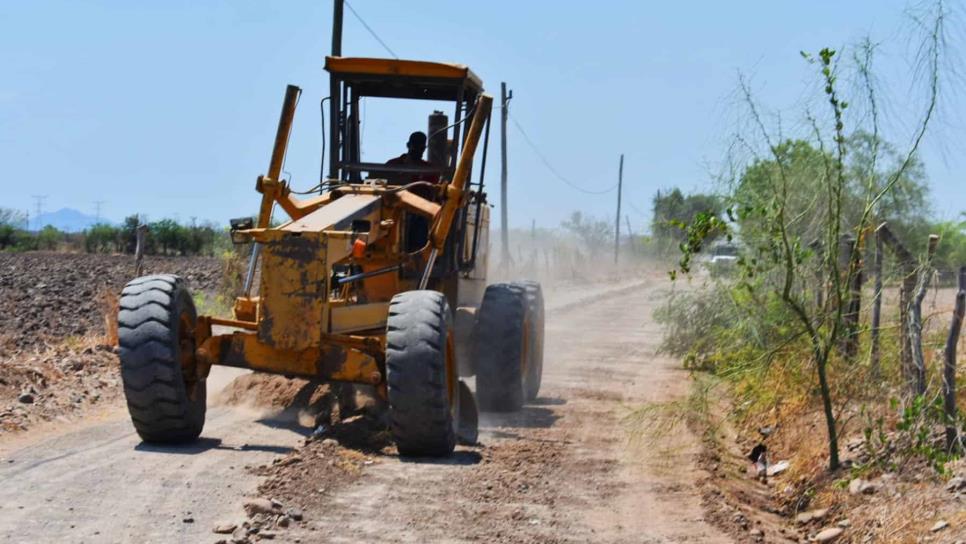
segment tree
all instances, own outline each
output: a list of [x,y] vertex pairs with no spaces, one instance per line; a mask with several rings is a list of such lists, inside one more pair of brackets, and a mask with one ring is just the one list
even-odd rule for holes
[[85,231],[84,241],[85,249],[88,253],[108,253],[118,250],[119,232],[117,228],[111,225],[103,223],[92,225],[92,226]]
[[905,240],[922,240],[930,233],[928,190],[925,168],[916,152],[907,157],[902,155],[895,146],[881,137],[863,130],[857,130],[847,140],[846,170],[848,202],[845,210],[848,224],[853,226],[859,221],[862,208],[862,196],[870,189],[881,189],[891,182],[891,188],[883,194],[872,213],[876,222],[887,221],[895,234]]
[[[940,1],[930,19],[923,24],[926,31],[921,58],[925,59],[926,103],[924,112],[912,135],[912,143],[904,153],[893,153],[894,163],[882,170],[880,160],[890,153],[880,139],[875,90],[870,68],[873,48],[867,41],[857,59],[859,80],[863,86],[858,98],[872,114],[860,118],[872,124],[867,136],[857,129],[849,139],[846,127],[848,103],[837,88],[841,66],[836,51],[826,48],[814,56],[803,53],[807,61],[818,69],[826,113],[820,117],[807,110],[804,120],[811,136],[791,140],[768,129],[745,79],[741,79],[740,88],[757,141],[764,150],[760,155],[749,139],[738,135],[738,143],[753,156],[735,183],[728,215],[738,226],[745,246],[737,262],[742,271],[736,280],[761,308],[776,302],[791,316],[786,325],[788,343],[798,338],[806,341],[815,371],[826,426],[829,470],[839,469],[838,426],[829,369],[843,336],[849,334],[848,312],[855,292],[853,282],[861,266],[861,244],[874,220],[904,206],[917,206],[916,181],[921,179],[917,150],[936,109],[939,85],[940,54],[943,48],[945,9]],[[706,216],[703,224],[688,224],[683,264],[708,233]],[[848,251],[841,253],[842,240],[848,240]]]
[[770,156],[756,158],[743,171],[729,198],[729,203],[743,242],[751,248],[763,251],[780,232],[772,213],[777,204],[779,179],[783,177],[788,186],[780,202],[791,221],[785,225],[789,235],[804,240],[806,245],[818,238],[827,218],[827,207],[820,202],[825,165],[831,158],[828,153],[820,150],[806,140],[786,140],[775,145]]
[[7,208],[0,208],[0,225],[6,225],[15,228],[20,228],[25,224],[27,219],[25,213],[18,210]]
[[132,254],[136,251],[137,239],[137,228],[141,223],[138,215],[134,214],[125,218],[120,228],[120,243],[122,252],[128,254]]
[[57,249],[63,238],[63,233],[53,226],[51,225],[47,225],[37,233],[37,243],[38,249],[40,249],[52,251]]
[[608,221],[598,220],[585,216],[579,211],[573,211],[569,219],[562,222],[561,226],[572,233],[580,240],[591,255],[596,256],[602,249],[610,247],[612,235],[613,227]]
[[[713,195],[698,193],[684,195],[677,187],[663,194],[659,189],[652,201],[652,209],[653,213],[651,228],[652,234],[662,251],[666,251],[674,248],[685,240],[686,234],[683,227],[694,222],[697,217],[703,214],[716,217],[723,215],[724,209],[721,199]],[[709,242],[716,235],[711,235]]]
[[185,247],[183,229],[178,223],[171,219],[161,219],[150,224],[149,228],[160,249],[161,254],[168,254],[170,250],[183,252]]

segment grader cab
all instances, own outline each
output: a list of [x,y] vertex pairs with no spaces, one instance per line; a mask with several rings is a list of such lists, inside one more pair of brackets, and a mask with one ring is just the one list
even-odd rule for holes
[[[214,364],[322,381],[370,385],[386,411],[390,430],[401,455],[439,455],[451,454],[457,441],[476,442],[477,406],[486,411],[514,411],[538,395],[543,354],[543,298],[536,282],[486,284],[489,214],[483,183],[492,98],[484,92],[481,81],[467,66],[406,60],[328,57],[325,66],[331,77],[328,172],[308,197],[300,198],[281,173],[300,90],[292,85],[287,88],[268,171],[257,179],[256,189],[262,196],[258,217],[232,221],[232,241],[253,247],[243,294],[236,299],[232,318],[197,314],[185,281],[174,275],[145,276],[129,282],[122,292],[118,322],[122,381],[133,425],[145,442],[176,442],[197,439],[204,425],[207,375]],[[451,103],[453,119],[438,110],[428,116],[428,160],[363,162],[361,149],[362,127],[360,105],[363,100],[389,99]],[[474,157],[482,146],[477,182],[472,182]],[[283,222],[271,221],[276,205],[289,217]],[[461,377],[475,376],[476,398]]]

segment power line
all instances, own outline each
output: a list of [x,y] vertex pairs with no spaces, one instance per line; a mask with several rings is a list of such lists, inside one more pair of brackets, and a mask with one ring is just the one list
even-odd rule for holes
[[632,202],[632,201],[628,200],[627,205],[634,211],[638,214],[645,217],[649,214],[643,212],[635,206]]
[[100,224],[101,216],[101,210],[102,206],[106,201],[103,200],[93,201],[95,208],[95,213],[96,223]]
[[574,189],[585,194],[600,195],[608,193],[618,188],[618,183],[604,190],[596,190],[586,189],[572,182],[560,174],[549,161],[545,156],[537,147],[517,120],[511,116],[509,116],[517,129],[523,137],[525,141],[531,149],[543,163],[548,170],[560,181]]
[[356,11],[347,0],[343,3],[372,36],[375,39],[396,59],[400,59],[396,54],[375,32]]
[[36,209],[35,221],[37,222],[37,230],[40,230],[41,226],[40,223],[40,216],[42,215],[43,207],[44,203],[48,197],[48,195],[31,195],[32,198],[35,199]]

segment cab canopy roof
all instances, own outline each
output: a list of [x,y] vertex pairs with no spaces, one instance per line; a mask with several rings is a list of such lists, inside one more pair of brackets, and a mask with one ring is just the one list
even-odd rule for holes
[[461,98],[470,99],[483,91],[482,81],[466,65],[421,61],[371,58],[335,57],[327,56],[325,60],[325,69],[334,77],[348,84],[358,96],[368,96],[456,101]]

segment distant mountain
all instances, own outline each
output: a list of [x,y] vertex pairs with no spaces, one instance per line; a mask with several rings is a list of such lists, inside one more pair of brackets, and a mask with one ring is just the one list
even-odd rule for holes
[[[95,216],[85,214],[74,209],[68,208],[63,208],[54,212],[50,212],[44,213],[37,217],[30,217],[30,228],[37,231],[47,225],[51,225],[62,231],[69,232],[79,232],[99,222]],[[102,218],[100,222],[110,223],[110,221]]]

